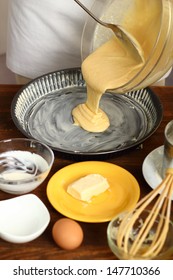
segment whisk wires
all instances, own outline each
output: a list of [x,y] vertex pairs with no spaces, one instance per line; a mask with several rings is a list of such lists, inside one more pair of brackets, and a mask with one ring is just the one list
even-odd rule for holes
[[[166,239],[167,233],[169,229],[169,222],[171,210],[171,197],[173,190],[173,172],[171,168],[168,172],[165,178],[160,185],[138,202],[135,208],[131,211],[123,218],[118,231],[117,242],[117,246],[122,249],[127,253],[134,255],[138,253],[144,257],[152,257],[158,254],[162,248]],[[132,245],[130,243],[131,234],[133,229],[134,224],[141,214],[146,208],[159,194],[159,196],[155,203],[150,212],[142,224],[140,229],[136,236],[134,241]],[[144,241],[148,238],[150,232],[155,222],[157,217],[159,217],[159,220],[155,234],[152,238],[150,246],[149,246],[141,253]]]

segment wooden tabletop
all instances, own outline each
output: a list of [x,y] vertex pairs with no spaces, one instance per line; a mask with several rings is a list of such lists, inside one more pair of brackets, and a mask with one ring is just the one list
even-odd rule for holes
[[[32,192],[40,198],[49,210],[51,218],[50,224],[42,235],[33,241],[25,244],[12,244],[0,239],[0,259],[9,260],[25,260],[29,259],[36,260],[54,260],[58,259],[65,260],[86,260],[93,259],[100,260],[117,259],[110,250],[108,246],[106,233],[108,222],[100,223],[80,223],[84,232],[84,240],[82,244],[78,249],[71,251],[65,251],[56,246],[51,235],[52,227],[56,220],[57,220],[63,216],[55,210],[48,201],[46,194],[46,189],[48,181],[54,173],[63,167],[78,161],[85,160],[80,158],[75,158],[69,155],[57,152],[55,152],[55,160],[53,166],[49,175],[45,182]],[[147,194],[151,189],[144,180],[142,173],[142,164],[146,156],[154,149],[163,144],[164,138],[163,132],[166,125],[173,117],[173,87],[153,87],[152,89],[160,99],[163,106],[163,119],[158,129],[143,143],[142,148],[137,148],[118,154],[107,157],[101,157],[93,158],[93,160],[102,160],[116,164],[124,168],[133,174],[139,183],[141,190],[141,196]],[[22,86],[17,85],[0,85],[0,140],[11,138],[24,137],[20,131],[16,128],[11,117],[10,108],[13,97]],[[1,191],[0,192],[0,200],[8,199],[15,196]]]

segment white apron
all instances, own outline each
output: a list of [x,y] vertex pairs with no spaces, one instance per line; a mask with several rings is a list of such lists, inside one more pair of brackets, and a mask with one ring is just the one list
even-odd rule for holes
[[[81,66],[81,58],[80,49],[82,32],[87,14],[72,0],[9,0],[9,14],[7,44],[7,67],[15,73],[32,79],[46,73],[61,69]],[[92,5],[94,0],[81,0],[89,9]]]

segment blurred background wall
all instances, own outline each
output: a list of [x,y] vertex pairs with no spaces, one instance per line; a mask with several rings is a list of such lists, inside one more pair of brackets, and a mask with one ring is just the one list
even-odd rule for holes
[[8,0],[0,0],[0,84],[13,84],[15,83],[15,79],[14,75],[6,66],[6,48],[7,42],[6,44],[7,26],[8,8]]
[[6,38],[7,22],[7,16],[8,4],[8,0],[0,0],[0,55],[4,54],[6,50]]

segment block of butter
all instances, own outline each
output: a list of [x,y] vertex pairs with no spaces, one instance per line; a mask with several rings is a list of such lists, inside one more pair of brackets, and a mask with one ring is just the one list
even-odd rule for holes
[[67,189],[67,192],[75,198],[79,200],[85,201],[87,202],[94,196],[96,196],[102,193],[108,189],[109,188],[109,184],[106,178],[99,174],[90,174],[77,180],[70,184]]

